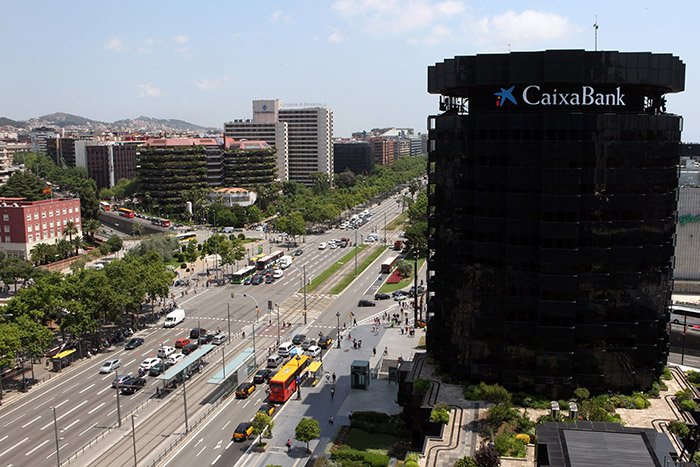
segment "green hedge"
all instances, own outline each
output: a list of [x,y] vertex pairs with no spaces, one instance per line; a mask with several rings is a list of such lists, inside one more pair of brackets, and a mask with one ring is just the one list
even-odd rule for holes
[[385,455],[374,452],[356,450],[346,446],[342,446],[341,448],[332,450],[331,455],[331,459],[338,461],[345,467],[348,466],[353,466],[384,467],[388,465],[390,459],[389,455]]
[[353,412],[351,422],[351,427],[360,429],[372,433],[380,433],[389,434],[400,437],[407,437],[407,432],[403,421],[399,415],[389,415],[384,413],[369,411],[363,411],[359,412]]

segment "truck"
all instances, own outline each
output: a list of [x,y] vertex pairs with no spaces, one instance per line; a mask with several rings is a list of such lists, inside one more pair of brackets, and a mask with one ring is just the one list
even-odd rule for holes
[[288,255],[284,255],[279,259],[279,263],[278,264],[281,269],[285,269],[292,265],[293,257]]
[[179,324],[183,322],[185,318],[185,309],[177,308],[166,315],[163,326],[166,328],[174,327]]
[[399,240],[396,240],[394,244],[394,250],[397,251],[401,251],[403,247],[403,241]]

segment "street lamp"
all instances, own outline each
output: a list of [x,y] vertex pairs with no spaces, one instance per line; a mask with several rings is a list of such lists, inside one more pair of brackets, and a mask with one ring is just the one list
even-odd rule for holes
[[[257,365],[256,347],[255,334],[255,323],[253,323],[252,328],[253,347],[254,353],[254,364]],[[257,322],[259,313],[259,308],[258,303],[255,299],[255,298],[249,295],[244,293],[243,296],[247,298],[251,298],[254,302],[256,307],[256,318],[255,322]]]
[[340,313],[338,312],[336,312],[337,322],[337,348],[339,348],[341,347],[340,336],[340,330],[339,323]]
[[253,297],[245,293],[242,295],[247,298],[249,298],[253,300],[255,304],[255,309],[256,313],[255,322],[259,321],[258,320],[260,308],[259,307],[257,300]]
[[281,345],[280,344],[280,309],[278,304],[275,304],[275,306],[277,310],[277,346]]
[[136,444],[135,423],[135,415],[131,414],[132,428],[132,434],[133,446],[134,462],[134,466],[137,467],[137,455]]
[[51,407],[53,412],[54,426],[55,442],[56,446],[56,450],[57,466],[60,467],[61,465],[59,449],[59,441],[57,424],[56,411],[56,407]]
[[116,385],[116,396],[117,408],[118,426],[121,427],[121,420],[120,401],[119,395],[120,393],[120,383],[119,378],[118,371],[119,370],[115,369]]
[[[302,276],[303,284],[302,282],[303,298],[303,310],[304,324],[307,324],[307,284],[305,268],[305,263],[302,267]],[[299,271],[299,268],[295,266],[291,266],[298,271]]]

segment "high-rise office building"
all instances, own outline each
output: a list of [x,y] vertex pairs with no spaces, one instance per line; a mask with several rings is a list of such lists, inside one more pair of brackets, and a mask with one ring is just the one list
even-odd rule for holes
[[362,141],[338,141],[334,142],[334,173],[341,173],[348,169],[355,174],[370,174],[373,169],[373,161],[370,143]]
[[598,392],[649,388],[662,372],[669,351],[668,321],[672,279],[681,116],[667,113],[664,94],[684,90],[685,66],[679,58],[666,54],[566,50],[454,57],[428,68],[428,92],[440,95],[441,114],[429,118],[429,285],[427,346],[430,353],[447,371],[473,381],[497,382],[512,388],[564,397],[579,386]]
[[311,185],[313,181],[310,174],[318,172],[327,175],[331,183],[333,179],[333,111],[323,107],[288,107],[279,110],[279,120],[288,124],[289,141],[288,154],[289,180]]
[[108,142],[90,142],[85,146],[86,156],[86,166],[89,177],[96,181],[97,189],[106,188],[111,188],[122,179],[133,179],[136,175],[136,155],[138,142],[121,142],[110,141]]

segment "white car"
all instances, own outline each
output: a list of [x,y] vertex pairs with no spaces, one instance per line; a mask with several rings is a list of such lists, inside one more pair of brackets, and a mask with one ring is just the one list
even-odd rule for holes
[[325,242],[321,242],[320,244],[319,242],[318,248],[319,250],[323,250],[326,249],[327,245]]
[[376,239],[375,238],[370,236],[370,237],[365,238],[364,242],[367,243],[371,243],[376,241]]
[[284,273],[283,272],[281,269],[274,269],[273,272],[273,277],[274,279],[278,279],[282,278]]
[[331,243],[330,244],[329,243],[330,249],[334,249],[338,248],[338,245],[335,243]]
[[319,358],[321,353],[321,348],[318,346],[310,346],[305,352],[305,354],[313,358]]
[[171,366],[176,364],[185,357],[185,355],[181,353],[175,353],[170,356],[166,361],[167,364]]
[[157,357],[164,359],[168,357],[173,354],[176,350],[174,347],[170,346],[163,346],[157,350]]
[[104,362],[99,371],[101,373],[110,373],[120,367],[120,359],[111,359],[113,360],[108,360]]
[[162,362],[163,361],[159,358],[147,358],[141,363],[140,368],[145,370],[147,371],[151,369],[154,366]]

